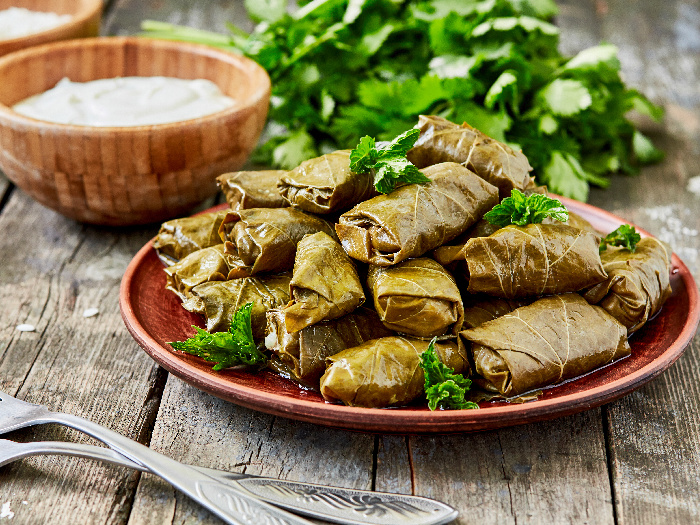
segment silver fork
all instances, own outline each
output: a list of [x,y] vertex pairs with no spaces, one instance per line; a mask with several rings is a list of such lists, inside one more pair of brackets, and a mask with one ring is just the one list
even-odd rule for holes
[[[347,525],[365,524],[370,525],[396,525],[408,523],[412,525],[426,525],[446,523],[454,519],[458,513],[451,507],[431,499],[422,497],[343,488],[274,479],[193,466],[197,470],[224,483],[234,482],[264,501],[310,517]],[[35,455],[68,455],[104,461],[117,465],[149,472],[146,468],[125,458],[112,449],[68,442],[31,442],[23,443],[0,439],[0,467],[13,461]]]
[[[45,406],[24,402],[0,391],[0,434],[36,424],[59,423],[84,432],[109,445],[112,449],[68,443],[18,443],[0,440],[0,466],[10,461],[38,453],[53,453],[77,455],[106,461],[155,473],[229,523],[292,525],[306,524],[310,522],[257,499],[262,499],[301,513],[329,521],[352,524],[413,525],[441,525],[456,519],[458,512],[448,505],[428,498],[339,488],[254,477],[185,465],[160,454],[113,431],[77,416],[49,411]],[[232,511],[240,514],[243,521],[231,516]]]
[[107,428],[80,417],[68,414],[49,411],[46,407],[21,401],[5,393],[0,392],[0,434],[36,424],[59,423],[86,433],[103,442],[116,452],[142,466],[157,475],[231,525],[313,525],[309,521],[260,500],[231,484],[224,484],[214,478],[156,452]]

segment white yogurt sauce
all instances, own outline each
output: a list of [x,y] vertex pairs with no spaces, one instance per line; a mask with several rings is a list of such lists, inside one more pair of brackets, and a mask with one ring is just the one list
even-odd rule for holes
[[167,77],[120,77],[80,83],[64,78],[52,89],[19,102],[11,108],[18,113],[37,119],[57,123],[104,127],[148,125],[182,121],[205,116],[233,106],[236,102],[222,93],[216,84],[206,79],[187,80]]
[[17,38],[45,31],[67,23],[72,19],[72,15],[61,15],[51,12],[45,12],[33,11],[23,8],[11,7],[0,11],[0,40],[5,40]]

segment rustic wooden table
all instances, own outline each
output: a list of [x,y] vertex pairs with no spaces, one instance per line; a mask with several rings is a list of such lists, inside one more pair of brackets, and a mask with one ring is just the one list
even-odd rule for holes
[[[113,230],[78,224],[42,207],[0,177],[0,389],[21,398],[94,420],[179,460],[203,466],[290,479],[429,496],[446,501],[461,511],[457,523],[503,524],[512,523],[672,524],[700,522],[700,353],[698,337],[670,369],[648,385],[614,403],[569,417],[490,432],[430,437],[370,435],[333,430],[258,413],[217,399],[173,378],[142,352],[123,326],[118,307],[119,281],[131,257],[156,231],[158,226]],[[589,202],[624,217],[671,243],[696,277],[700,279],[700,88],[700,2],[696,0],[560,0],[563,51],[570,54],[604,40],[618,45],[626,81],[666,107],[665,123],[645,129],[667,153],[667,159],[634,177],[617,176],[608,191],[593,191]],[[154,523],[221,523],[217,519],[155,477],[86,460],[46,457],[28,459],[0,469],[0,518],[17,524]],[[242,3],[225,0],[109,0],[102,34],[134,34],[143,17],[220,30],[226,21],[245,23]],[[10,439],[90,441],[77,433],[53,425],[12,433]],[[21,323],[37,325],[36,333],[21,333],[14,328]],[[83,310],[98,307],[99,316],[84,319]]]

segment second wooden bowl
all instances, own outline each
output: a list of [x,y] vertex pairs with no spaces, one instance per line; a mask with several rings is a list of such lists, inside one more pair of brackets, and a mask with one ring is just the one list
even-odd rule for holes
[[[147,39],[115,37],[111,38],[82,39],[29,48],[0,58],[0,168],[15,184],[42,204],[79,221],[113,226],[153,222],[183,214],[216,192],[215,176],[241,167],[256,144],[266,119],[270,95],[270,80],[264,69],[249,59],[221,50],[195,44]],[[79,82],[125,76],[163,76],[187,79],[203,78],[213,81],[227,95],[237,101],[235,106],[208,116],[175,123],[130,127],[96,127],[56,124],[19,115],[10,107],[21,100],[51,88],[64,77]]]
[[56,41],[87,37],[94,37],[99,34],[102,6],[102,0],[0,0],[0,11],[13,7],[24,8],[32,11],[53,12],[62,15],[71,15],[72,19],[68,22],[59,26],[42,32],[11,39],[0,40],[0,56],[24,48]]

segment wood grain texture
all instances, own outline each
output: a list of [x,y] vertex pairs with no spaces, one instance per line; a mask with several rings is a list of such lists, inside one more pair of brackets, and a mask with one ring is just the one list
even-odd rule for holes
[[603,431],[599,410],[594,410],[554,421],[474,434],[405,438],[405,444],[397,437],[382,437],[377,465],[377,490],[403,492],[440,499],[458,509],[460,516],[456,522],[460,524],[575,523],[614,524],[612,502],[607,469]]
[[[225,172],[234,171],[243,165],[256,144],[265,122],[270,98],[270,81],[266,72],[254,62],[241,56],[195,44],[132,38],[82,39],[29,49],[0,59],[0,167],[13,182],[41,203],[69,217],[88,223],[116,226],[148,223],[182,215],[217,192],[216,177]],[[222,92],[234,99],[235,105],[210,115],[185,121],[149,126],[119,127],[71,126],[36,120],[16,113],[8,108],[25,98],[48,90],[65,76],[76,82],[127,76],[161,76],[188,79],[205,78],[217,84]]]
[[[562,28],[563,47],[572,53],[591,43],[590,35],[619,46],[623,73],[627,81],[664,106],[666,114],[662,125],[643,122],[643,129],[667,155],[662,163],[643,168],[637,177],[616,176],[609,190],[592,190],[590,201],[639,225],[669,243],[690,269],[697,281],[700,276],[700,218],[700,93],[696,86],[700,70],[700,4],[682,0],[667,1],[652,0],[628,2],[564,2],[559,24]],[[700,374],[700,339],[697,335],[686,352],[666,373],[638,391],[607,407],[607,428],[617,520],[620,525],[639,524],[694,523],[700,521],[700,424],[697,417],[700,407],[697,378]]]
[[[137,440],[145,441],[153,419],[163,381],[162,373],[138,348],[123,328],[117,304],[119,279],[134,250],[153,234],[153,230],[132,231],[125,235],[104,230],[86,228],[38,205],[20,191],[14,191],[0,218],[0,231],[14,233],[0,237],[0,336],[0,389],[23,399],[48,405],[52,409],[81,415]],[[52,523],[124,522],[137,478],[133,473],[85,460],[45,457],[28,460],[0,469],[0,502],[9,504],[15,515],[12,523],[36,524],[48,519]],[[13,433],[8,437],[21,440],[52,439],[89,440],[72,431],[51,424]],[[14,327],[22,322],[36,326],[36,332],[20,332]],[[99,308],[97,317],[83,318],[84,309]]]
[[98,35],[100,27],[102,8],[102,0],[0,0],[0,10],[4,10],[10,7],[19,7],[35,11],[48,11],[72,16],[71,20],[57,27],[38,33],[8,40],[0,40],[0,56],[15,51],[29,47],[56,41],[87,37],[93,37]]

